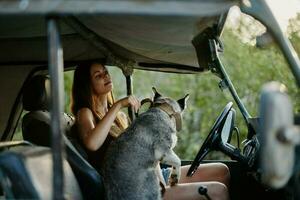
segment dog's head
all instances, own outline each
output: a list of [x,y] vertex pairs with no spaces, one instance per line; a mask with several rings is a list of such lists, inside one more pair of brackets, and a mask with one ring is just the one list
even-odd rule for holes
[[152,107],[158,107],[167,113],[170,117],[174,117],[176,122],[176,130],[179,131],[181,130],[182,126],[182,114],[184,110],[186,107],[186,103],[189,97],[189,94],[186,95],[182,98],[178,100],[177,101],[167,97],[163,97],[156,89],[155,87],[151,88],[153,89],[154,95]]

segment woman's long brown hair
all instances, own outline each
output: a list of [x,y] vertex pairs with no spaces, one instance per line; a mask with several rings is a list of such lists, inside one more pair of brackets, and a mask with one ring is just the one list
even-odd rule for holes
[[[72,88],[72,94],[71,111],[75,117],[81,108],[89,108],[92,112],[96,120],[97,121],[101,120],[104,116],[102,115],[96,111],[96,108],[97,104],[93,98],[93,96],[91,84],[91,78],[90,71],[92,64],[96,64],[94,63],[100,64],[104,66],[103,62],[96,61],[94,62],[88,62],[79,64],[75,70]],[[119,127],[122,130],[126,129],[128,125],[126,121],[120,116],[122,115],[117,115],[115,122]],[[113,105],[114,101],[113,93],[111,91],[108,97],[108,109]]]

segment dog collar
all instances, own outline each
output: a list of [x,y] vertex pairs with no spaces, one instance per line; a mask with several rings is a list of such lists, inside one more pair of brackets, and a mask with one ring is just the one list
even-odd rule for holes
[[170,116],[170,118],[174,117],[175,118],[176,126],[176,130],[179,131],[182,129],[182,118],[180,113],[174,111],[173,107],[171,106],[167,103],[155,103],[151,106],[153,107],[157,107],[164,111],[165,112]]

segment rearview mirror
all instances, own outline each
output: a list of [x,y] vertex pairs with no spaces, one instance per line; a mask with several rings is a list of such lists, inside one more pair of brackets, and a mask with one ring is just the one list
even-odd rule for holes
[[281,188],[286,184],[293,173],[295,154],[295,147],[300,141],[300,129],[293,125],[293,113],[292,104],[288,96],[285,92],[285,85],[276,82],[272,82],[265,85],[262,90],[259,109],[261,118],[260,122],[261,128],[261,135],[259,136],[260,146],[260,164],[262,175],[262,182],[267,185],[273,188]]

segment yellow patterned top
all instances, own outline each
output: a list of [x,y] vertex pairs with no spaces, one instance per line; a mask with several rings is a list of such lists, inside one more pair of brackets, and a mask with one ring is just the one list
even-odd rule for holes
[[119,120],[115,120],[115,121],[112,125],[109,133],[113,138],[117,138],[118,137],[123,133],[125,129],[123,129],[118,125],[119,121],[123,120],[122,121],[121,123],[123,123],[126,127],[127,128],[129,124],[129,120],[126,114],[122,112],[118,112],[116,119],[117,119]]

